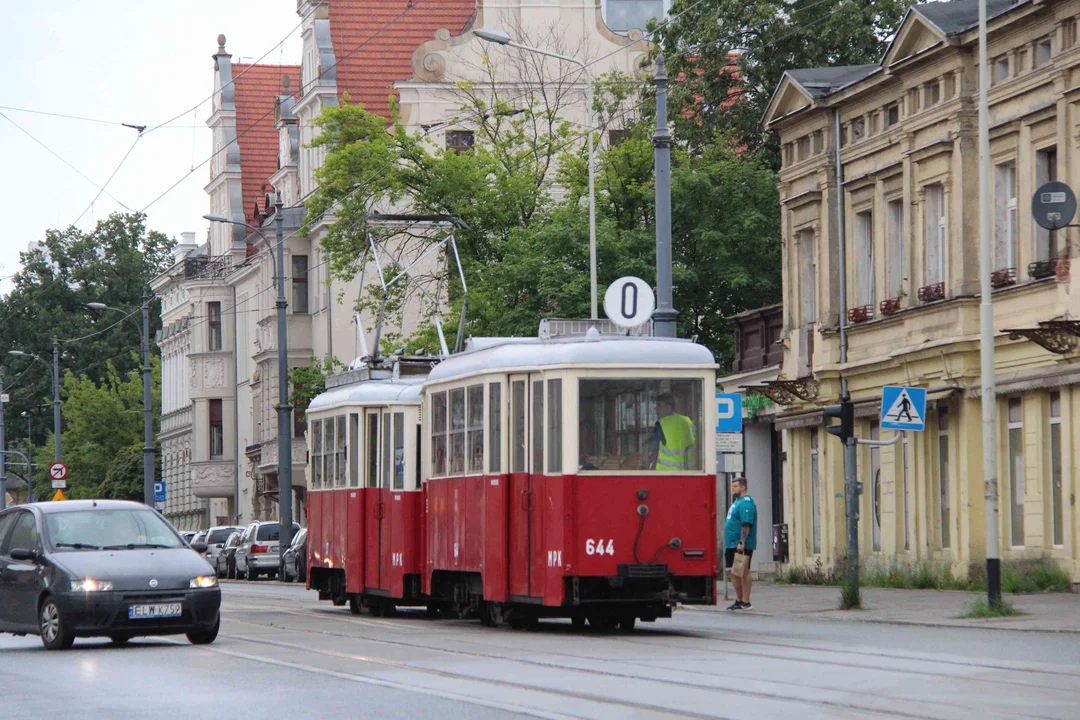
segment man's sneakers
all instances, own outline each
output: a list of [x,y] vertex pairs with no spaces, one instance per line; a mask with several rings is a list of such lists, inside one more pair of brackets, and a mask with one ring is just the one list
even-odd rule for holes
[[748,602],[737,601],[725,609],[729,611],[744,610],[752,610],[752,604]]

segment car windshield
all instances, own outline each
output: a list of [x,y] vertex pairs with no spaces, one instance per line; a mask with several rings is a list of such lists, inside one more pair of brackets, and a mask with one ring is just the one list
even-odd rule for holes
[[211,531],[206,542],[213,544],[222,543],[226,542],[230,535],[235,532],[235,528],[224,528]]
[[177,548],[183,546],[182,541],[155,511],[135,509],[93,509],[46,514],[46,525],[49,542],[53,550],[72,551],[95,549]]

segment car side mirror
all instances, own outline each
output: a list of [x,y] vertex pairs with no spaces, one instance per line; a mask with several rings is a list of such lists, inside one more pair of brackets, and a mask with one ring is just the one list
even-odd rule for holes
[[11,549],[10,556],[13,560],[24,561],[36,561],[39,557],[38,551],[21,548]]
[[191,548],[195,551],[199,553],[204,553],[208,550],[208,545],[203,542],[197,542],[195,543],[191,543]]

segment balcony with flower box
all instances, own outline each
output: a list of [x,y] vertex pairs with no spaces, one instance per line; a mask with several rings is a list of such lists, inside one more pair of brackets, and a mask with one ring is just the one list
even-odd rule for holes
[[873,306],[871,305],[848,308],[848,319],[850,323],[855,324],[867,322],[873,319],[874,315]]
[[945,299],[945,286],[944,282],[936,283],[918,288],[918,298],[920,302],[925,303],[937,302]]
[[901,298],[899,297],[884,299],[879,305],[879,309],[882,316],[887,317],[891,316],[899,312],[901,308]]
[[1005,268],[996,270],[991,273],[991,284],[994,289],[998,289],[1011,286],[1016,284],[1017,278],[1016,268]]

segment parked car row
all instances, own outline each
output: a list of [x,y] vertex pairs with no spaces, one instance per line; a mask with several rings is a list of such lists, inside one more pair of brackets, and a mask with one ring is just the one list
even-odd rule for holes
[[[305,581],[307,576],[306,559],[306,530],[294,523],[292,541],[285,554],[284,570],[282,570],[279,544],[280,526],[278,522],[255,522],[244,528],[212,528],[209,535],[215,539],[207,553],[207,559],[215,569],[219,578],[256,580],[263,575],[272,578],[282,577],[284,581]],[[229,532],[222,543],[218,543],[220,536],[212,535],[215,530]]]

